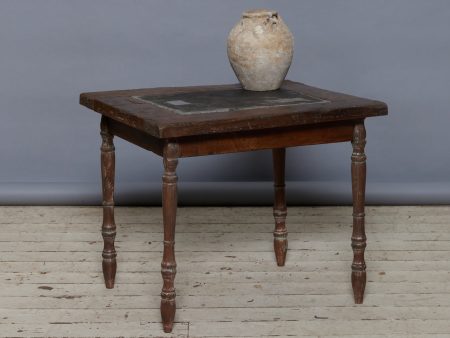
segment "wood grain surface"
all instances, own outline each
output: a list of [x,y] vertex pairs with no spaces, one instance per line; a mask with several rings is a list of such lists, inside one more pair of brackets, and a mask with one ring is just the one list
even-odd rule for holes
[[370,207],[366,208],[366,232],[370,239],[366,250],[367,270],[366,294],[363,305],[354,305],[349,271],[353,255],[348,243],[352,229],[352,207],[290,207],[287,219],[289,226],[289,248],[285,267],[274,265],[272,238],[273,226],[272,209],[266,208],[178,208],[177,233],[177,310],[173,333],[162,334],[159,304],[161,286],[161,253],[163,249],[162,208],[116,208],[118,261],[120,265],[114,289],[105,289],[101,265],[102,238],[98,228],[102,218],[102,207],[0,207],[0,337],[289,337],[360,337],[365,338],[448,337],[450,310],[450,226],[450,207]]

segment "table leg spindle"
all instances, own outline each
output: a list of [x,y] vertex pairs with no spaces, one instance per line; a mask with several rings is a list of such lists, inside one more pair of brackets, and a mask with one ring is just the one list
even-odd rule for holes
[[364,214],[365,200],[366,168],[366,156],[364,151],[366,142],[366,133],[364,123],[362,122],[355,125],[353,135],[352,145],[353,147],[351,171],[352,175],[353,216],[353,231],[351,240],[354,256],[352,266],[352,272],[351,279],[355,303],[359,304],[363,303],[363,299],[366,282],[366,266],[364,258],[364,253],[366,246],[365,223],[365,212]]
[[163,211],[164,235],[164,244],[163,259],[161,265],[161,271],[163,279],[163,286],[161,294],[161,313],[164,332],[172,332],[173,323],[176,309],[174,281],[176,273],[176,265],[174,249],[175,241],[174,242],[175,232],[177,201],[177,180],[176,169],[178,162],[179,152],[179,148],[177,144],[167,143],[164,149],[164,168],[162,197]]
[[102,255],[103,259],[102,265],[104,278],[106,287],[110,289],[114,287],[115,276],[117,267],[116,258],[116,253],[114,244],[116,233],[116,227],[114,217],[114,186],[115,164],[115,148],[113,142],[113,135],[109,132],[108,127],[107,120],[102,117],[101,124],[101,135],[102,139],[101,152],[102,194],[103,192],[103,214],[102,233],[104,244]]
[[273,214],[275,219],[274,242],[274,249],[278,266],[284,266],[288,244],[287,237],[287,231],[285,221],[286,221],[287,211],[285,196],[285,148],[280,148],[278,149],[273,149],[273,160],[274,182],[274,203]]

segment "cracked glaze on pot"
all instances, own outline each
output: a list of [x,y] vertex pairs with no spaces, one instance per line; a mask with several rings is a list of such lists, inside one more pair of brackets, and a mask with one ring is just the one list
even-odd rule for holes
[[292,62],[294,41],[293,36],[287,26],[276,11],[268,10],[251,10],[243,13],[241,19],[231,31],[228,37],[227,50],[230,63],[237,77],[241,83],[244,89],[255,91],[264,91],[275,90],[279,88],[287,73]]

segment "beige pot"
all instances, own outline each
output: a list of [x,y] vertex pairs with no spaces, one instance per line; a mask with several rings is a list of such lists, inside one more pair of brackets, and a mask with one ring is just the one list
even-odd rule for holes
[[266,91],[279,89],[288,71],[292,61],[294,40],[291,32],[276,11],[268,10],[251,10],[243,13],[241,19],[231,31],[228,37],[227,50],[230,63],[236,75],[244,89],[255,91]]

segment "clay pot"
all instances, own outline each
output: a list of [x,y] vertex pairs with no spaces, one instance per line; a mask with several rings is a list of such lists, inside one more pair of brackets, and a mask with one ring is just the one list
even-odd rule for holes
[[231,31],[228,37],[227,50],[230,63],[236,75],[244,89],[255,91],[266,91],[279,89],[288,71],[292,61],[294,40],[291,32],[276,11],[268,10],[251,10],[243,13],[241,19]]

